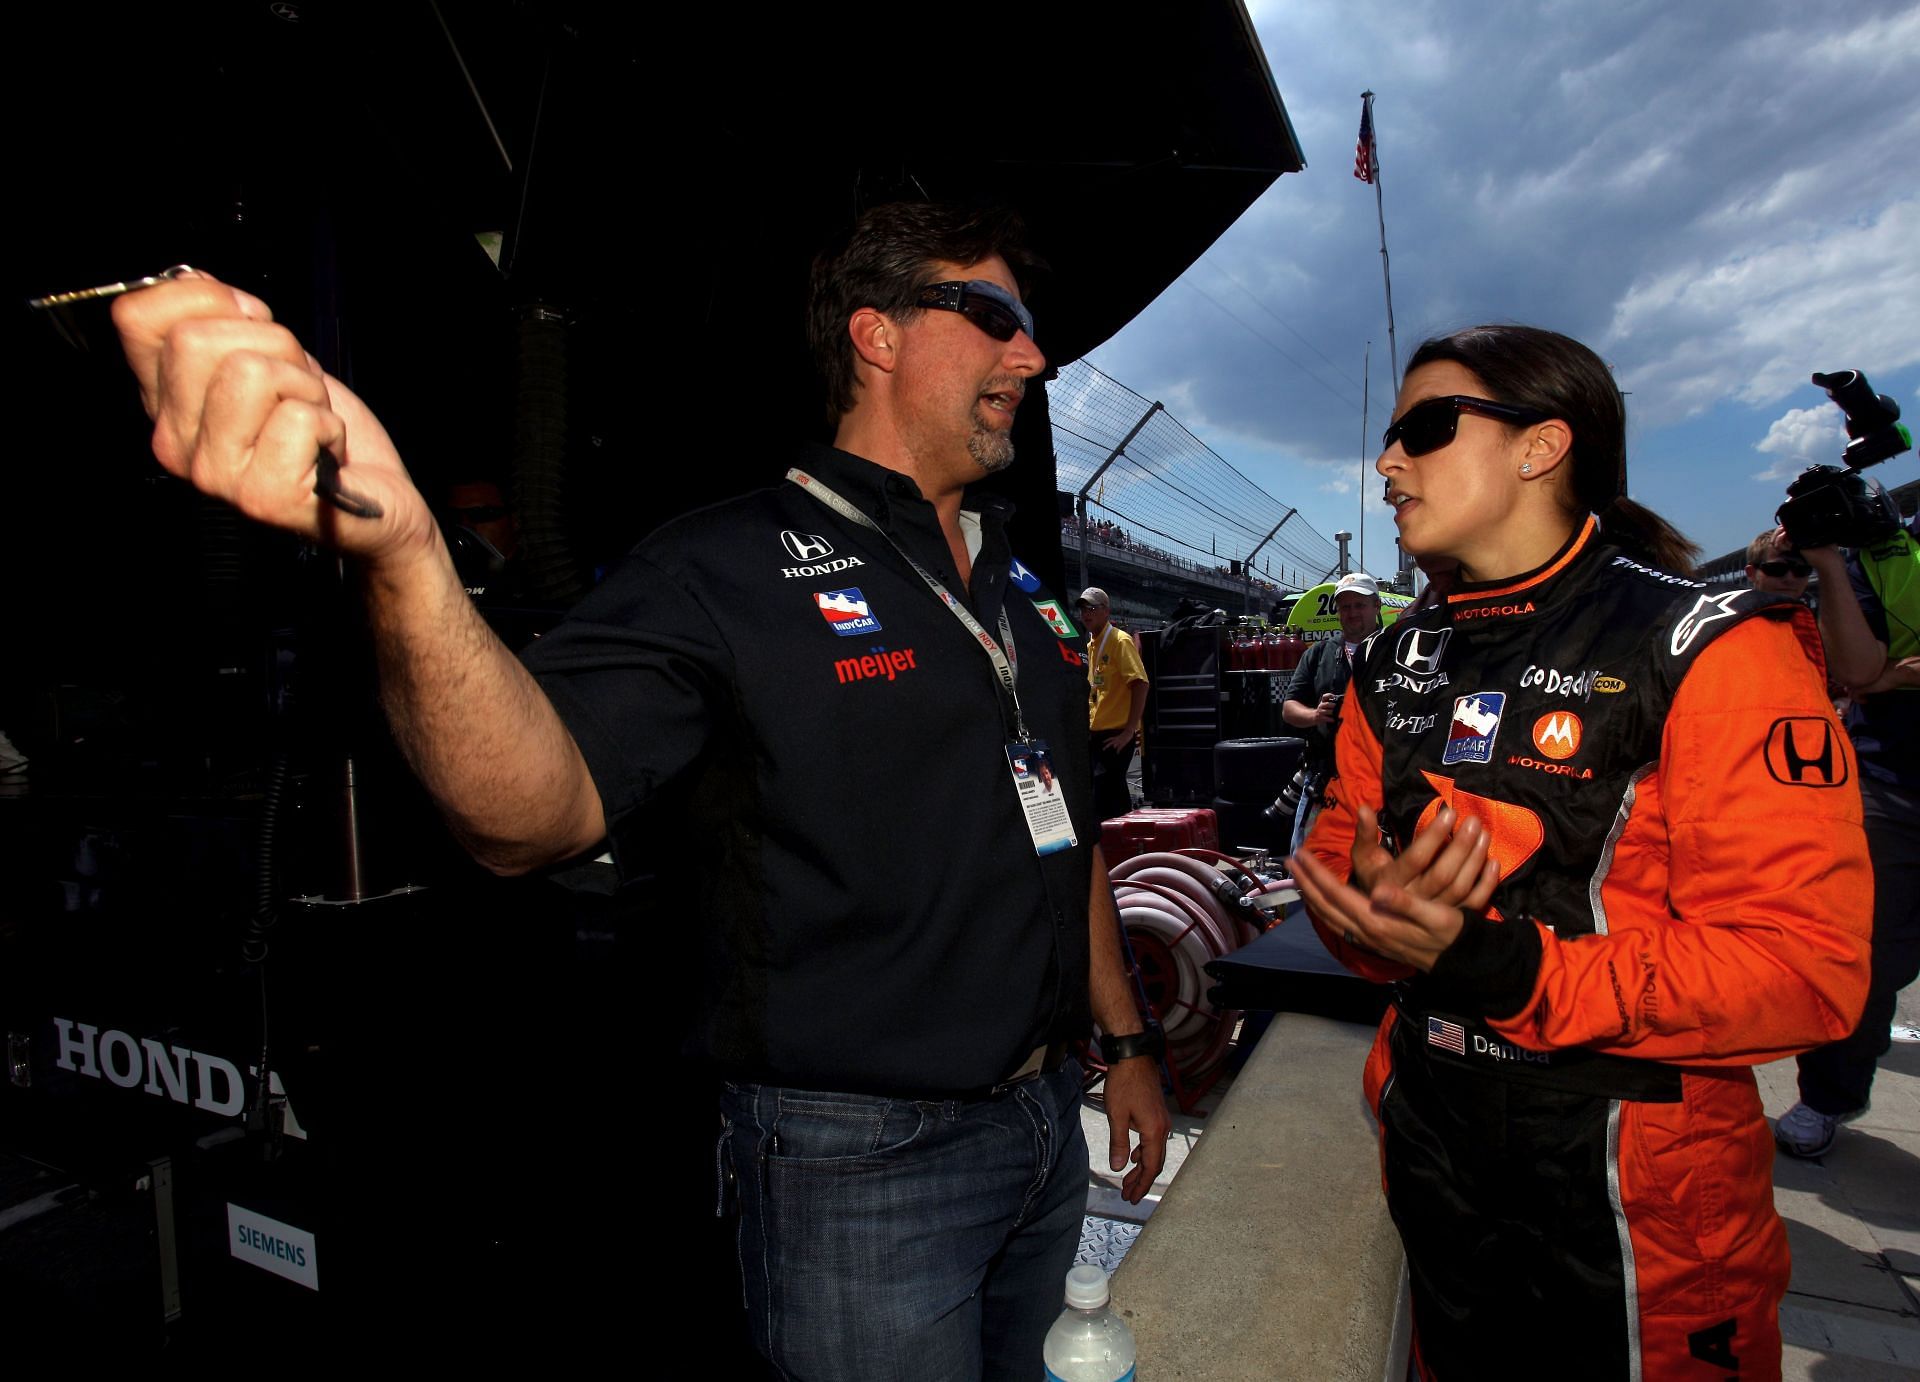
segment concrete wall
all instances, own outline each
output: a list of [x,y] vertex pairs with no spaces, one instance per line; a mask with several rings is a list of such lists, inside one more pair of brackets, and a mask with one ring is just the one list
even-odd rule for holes
[[1114,1300],[1135,1330],[1140,1377],[1209,1381],[1379,1382],[1406,1377],[1408,1334],[1402,1251],[1381,1194],[1375,1131],[1360,1090],[1361,1070],[1372,1029],[1298,1014],[1278,1014],[1113,1279]]

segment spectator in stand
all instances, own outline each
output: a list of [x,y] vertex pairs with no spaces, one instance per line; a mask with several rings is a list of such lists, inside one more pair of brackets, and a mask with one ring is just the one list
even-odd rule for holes
[[1813,569],[1785,536],[1784,530],[1776,528],[1762,532],[1749,545],[1745,575],[1755,589],[1768,593],[1789,595],[1797,599],[1804,597]]
[[1148,681],[1133,637],[1111,622],[1111,600],[1104,588],[1087,587],[1076,602],[1090,634],[1087,647],[1091,757],[1095,814],[1103,820],[1127,814],[1132,805],[1127,775],[1145,712]]
[[[1916,542],[1916,518],[1886,538],[1848,553],[1832,546],[1809,548],[1801,554],[1820,577],[1819,628],[1831,678],[1849,691],[1846,725],[1859,763],[1859,782],[1874,891],[1869,990],[1863,1015],[1850,1036],[1798,1056],[1800,1100],[1775,1124],[1776,1145],[1797,1158],[1819,1157],[1833,1145],[1839,1126],[1867,1111],[1878,1060],[1888,1051],[1897,995],[1920,974],[1920,693],[1920,542]],[[1776,534],[1776,549],[1786,544],[1784,529]]]

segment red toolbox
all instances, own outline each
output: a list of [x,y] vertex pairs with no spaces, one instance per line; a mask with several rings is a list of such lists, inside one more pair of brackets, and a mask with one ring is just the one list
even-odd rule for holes
[[1219,833],[1216,815],[1211,808],[1143,808],[1102,823],[1102,849],[1108,867],[1139,854],[1188,848],[1219,849]]

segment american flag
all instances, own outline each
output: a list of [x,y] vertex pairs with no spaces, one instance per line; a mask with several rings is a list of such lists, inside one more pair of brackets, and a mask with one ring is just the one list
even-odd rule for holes
[[1462,1025],[1430,1015],[1427,1020],[1427,1042],[1460,1055],[1465,1055],[1465,1034]]
[[1367,96],[1363,96],[1363,106],[1358,136],[1354,166],[1354,177],[1370,185],[1374,180],[1376,170],[1373,126],[1371,116],[1371,103]]

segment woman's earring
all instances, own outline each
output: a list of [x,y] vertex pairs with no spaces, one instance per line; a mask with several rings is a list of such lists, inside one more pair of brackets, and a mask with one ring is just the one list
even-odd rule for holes
[[1527,474],[1531,472],[1532,468],[1531,463],[1523,463],[1520,468],[1521,474]]

